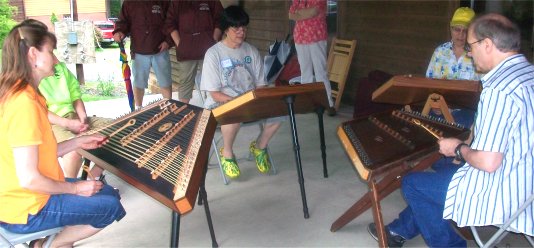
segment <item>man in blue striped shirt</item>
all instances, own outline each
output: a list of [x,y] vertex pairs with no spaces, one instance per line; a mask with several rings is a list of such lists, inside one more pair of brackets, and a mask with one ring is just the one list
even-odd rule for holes
[[[466,161],[465,165],[456,172],[448,188],[443,215],[444,219],[452,219],[460,226],[481,226],[502,224],[534,191],[533,175],[534,169],[534,78],[534,68],[519,51],[520,47],[520,33],[518,28],[505,17],[490,13],[474,21],[469,29],[467,42],[471,48],[471,54],[479,71],[488,72],[482,79],[483,88],[478,106],[478,113],[475,122],[473,143],[469,146],[456,139],[443,139],[439,141],[440,151],[447,156],[456,156]],[[534,236],[533,224],[534,208],[530,205],[511,226],[514,230]]]
[[[516,25],[505,17],[497,14],[487,14],[476,19],[469,25],[467,42],[477,70],[482,73],[487,73],[481,80],[483,85],[473,131],[474,138],[470,146],[455,138],[444,138],[439,140],[440,153],[466,163],[454,173],[447,171],[412,173],[404,178],[402,184],[403,193],[408,206],[386,230],[389,246],[402,246],[405,239],[409,239],[421,234],[430,247],[465,247],[466,243],[453,229],[447,219],[453,220],[459,226],[475,226],[498,225],[507,220],[534,191],[533,175],[534,171],[534,97],[534,68],[519,51],[520,47],[520,32]],[[529,206],[510,227],[516,230],[533,236],[534,206]],[[375,231],[370,224],[371,235]]]

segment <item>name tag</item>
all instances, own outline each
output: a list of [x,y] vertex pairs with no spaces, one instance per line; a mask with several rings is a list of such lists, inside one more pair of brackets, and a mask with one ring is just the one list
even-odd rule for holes
[[231,59],[226,59],[221,61],[221,66],[224,68],[228,68],[232,67],[232,63]]

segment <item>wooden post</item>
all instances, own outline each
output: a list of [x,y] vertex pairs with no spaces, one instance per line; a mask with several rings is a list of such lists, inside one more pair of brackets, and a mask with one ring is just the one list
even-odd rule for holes
[[[83,64],[76,64],[76,75],[80,85],[83,85],[85,82],[84,75]],[[71,10],[72,16],[72,21],[78,21],[77,2],[76,0],[71,0],[71,6],[72,12]]]

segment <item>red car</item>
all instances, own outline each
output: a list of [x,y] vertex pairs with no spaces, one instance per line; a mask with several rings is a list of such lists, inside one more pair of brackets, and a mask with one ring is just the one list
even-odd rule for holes
[[108,45],[112,43],[114,41],[113,38],[113,33],[112,33],[115,27],[114,23],[111,21],[95,21],[94,24],[101,32],[102,36],[102,40],[98,41],[104,45]]

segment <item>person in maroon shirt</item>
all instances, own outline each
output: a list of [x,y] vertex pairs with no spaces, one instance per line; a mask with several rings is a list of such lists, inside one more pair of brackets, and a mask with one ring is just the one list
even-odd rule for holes
[[148,78],[151,66],[154,71],[163,97],[169,99],[172,97],[172,90],[171,69],[168,49],[173,44],[171,38],[162,31],[170,1],[124,0],[121,10],[114,32],[114,41],[120,42],[127,36],[131,36],[132,73],[133,77],[134,95],[136,108],[142,107],[144,92],[148,85]]
[[164,27],[164,33],[169,34],[172,38],[176,46],[176,52],[178,76],[178,96],[180,101],[188,103],[192,97],[192,93],[194,86],[195,78],[197,74],[197,70],[202,67],[202,60],[208,48],[215,44],[221,37],[222,32],[219,27],[219,20],[223,11],[223,7],[219,0],[179,0],[177,1],[171,1]]

